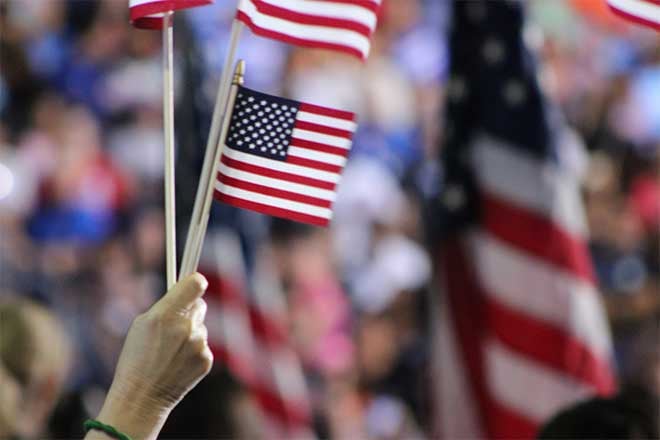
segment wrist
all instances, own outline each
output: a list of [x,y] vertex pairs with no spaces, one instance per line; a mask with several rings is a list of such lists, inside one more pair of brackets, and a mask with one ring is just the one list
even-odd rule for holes
[[171,409],[165,405],[144,392],[144,388],[134,387],[113,383],[101,411],[96,419],[101,422],[111,426],[135,440],[155,440],[166,420]]

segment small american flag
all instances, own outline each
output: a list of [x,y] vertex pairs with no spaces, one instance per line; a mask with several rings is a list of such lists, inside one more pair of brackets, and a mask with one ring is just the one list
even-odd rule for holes
[[237,18],[243,22],[255,33],[262,36],[301,46],[342,51],[366,60],[369,53],[372,35],[376,27],[381,0],[241,0],[238,9]]
[[165,14],[169,12],[213,3],[213,0],[129,0],[130,21],[135,27],[143,29],[161,29],[163,26]]
[[660,30],[660,0],[607,0],[607,3],[614,13],[626,19],[655,29]]
[[354,113],[346,112],[276,97],[240,87],[238,91],[232,114],[230,126],[218,171],[215,195],[216,199],[238,207],[249,209],[266,214],[321,226],[327,226],[332,216],[332,204],[335,198],[337,185],[351,147],[351,139],[356,126]]

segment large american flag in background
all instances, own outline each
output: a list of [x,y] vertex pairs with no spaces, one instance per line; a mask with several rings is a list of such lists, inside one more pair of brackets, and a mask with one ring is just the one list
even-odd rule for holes
[[347,53],[366,60],[370,50],[372,35],[376,27],[381,0],[240,0],[238,9],[237,18],[248,26],[255,34],[292,44],[312,48],[328,49]]
[[165,14],[171,11],[175,11],[205,5],[212,3],[215,0],[129,0],[129,5],[130,21],[135,27],[143,29],[162,29],[164,22]]
[[352,144],[352,136],[356,126],[353,113],[308,104],[269,95],[240,87],[237,94],[231,117],[229,130],[218,169],[215,195],[216,199],[235,206],[271,215],[321,226],[327,226],[332,216],[332,204],[335,199],[337,186]]
[[607,395],[615,390],[610,365],[611,349],[607,323],[595,283],[586,243],[587,233],[580,194],[580,178],[569,158],[577,145],[560,118],[544,100],[537,83],[534,63],[523,42],[523,10],[520,2],[484,0],[454,1],[450,48],[452,68],[447,91],[448,102],[444,143],[441,152],[445,173],[444,185],[429,206],[429,232],[436,249],[439,295],[435,309],[435,337],[433,342],[437,435],[443,438],[533,438],[540,425],[564,406],[594,394]]

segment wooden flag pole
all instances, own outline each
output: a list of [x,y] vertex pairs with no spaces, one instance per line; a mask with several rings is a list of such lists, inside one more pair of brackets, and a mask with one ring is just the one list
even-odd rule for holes
[[[188,260],[186,265],[182,265],[181,272],[181,276],[186,276],[193,273],[197,270],[203,244],[204,238],[208,224],[215,186],[216,173],[212,173],[211,180],[207,186],[203,201],[202,210],[199,221],[195,227],[196,234],[188,239],[186,245],[186,250],[189,250],[191,258]],[[222,147],[225,143],[231,120],[229,113],[234,106],[239,86],[243,85],[245,69],[245,61],[239,60],[235,68],[228,99],[218,141],[215,149],[215,153],[213,159],[213,164],[219,163],[222,153]]]
[[235,62],[237,48],[243,26],[242,22],[234,19],[232,26],[229,45],[223,68],[216,100],[202,168],[201,172],[185,245],[179,276],[180,279],[190,273],[184,272],[183,268],[192,266],[192,261],[199,258],[195,250],[198,234],[197,227],[201,222],[202,209],[205,195],[208,191],[208,186],[213,184],[217,164],[213,160],[219,144],[220,131],[226,111],[228,107],[227,103],[232,77],[232,68]]
[[174,101],[173,68],[173,12],[169,11],[164,17],[162,30],[163,58],[163,117],[164,139],[164,188],[165,210],[165,235],[166,257],[166,280],[168,291],[176,282],[177,269],[176,252],[175,172],[174,167],[175,157],[174,134]]

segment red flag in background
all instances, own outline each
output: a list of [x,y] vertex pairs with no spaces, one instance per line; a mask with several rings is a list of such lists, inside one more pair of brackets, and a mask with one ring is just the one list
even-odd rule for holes
[[448,85],[447,123],[442,158],[446,178],[438,198],[429,205],[429,232],[435,235],[438,281],[441,292],[435,309],[434,370],[438,438],[534,438],[539,427],[561,409],[584,398],[612,393],[615,387],[610,364],[611,348],[608,325],[591,267],[578,173],[570,160],[580,153],[581,146],[540,92],[533,60],[523,42],[523,6],[517,1],[456,1],[453,6],[453,24],[450,38],[451,74]]
[[255,33],[262,36],[305,47],[335,50],[350,54],[366,60],[370,50],[371,38],[376,26],[382,0],[240,0],[237,17]]
[[162,29],[164,21],[163,18],[165,14],[171,11],[175,11],[210,4],[214,0],[129,0],[130,21],[135,27],[143,29]]

